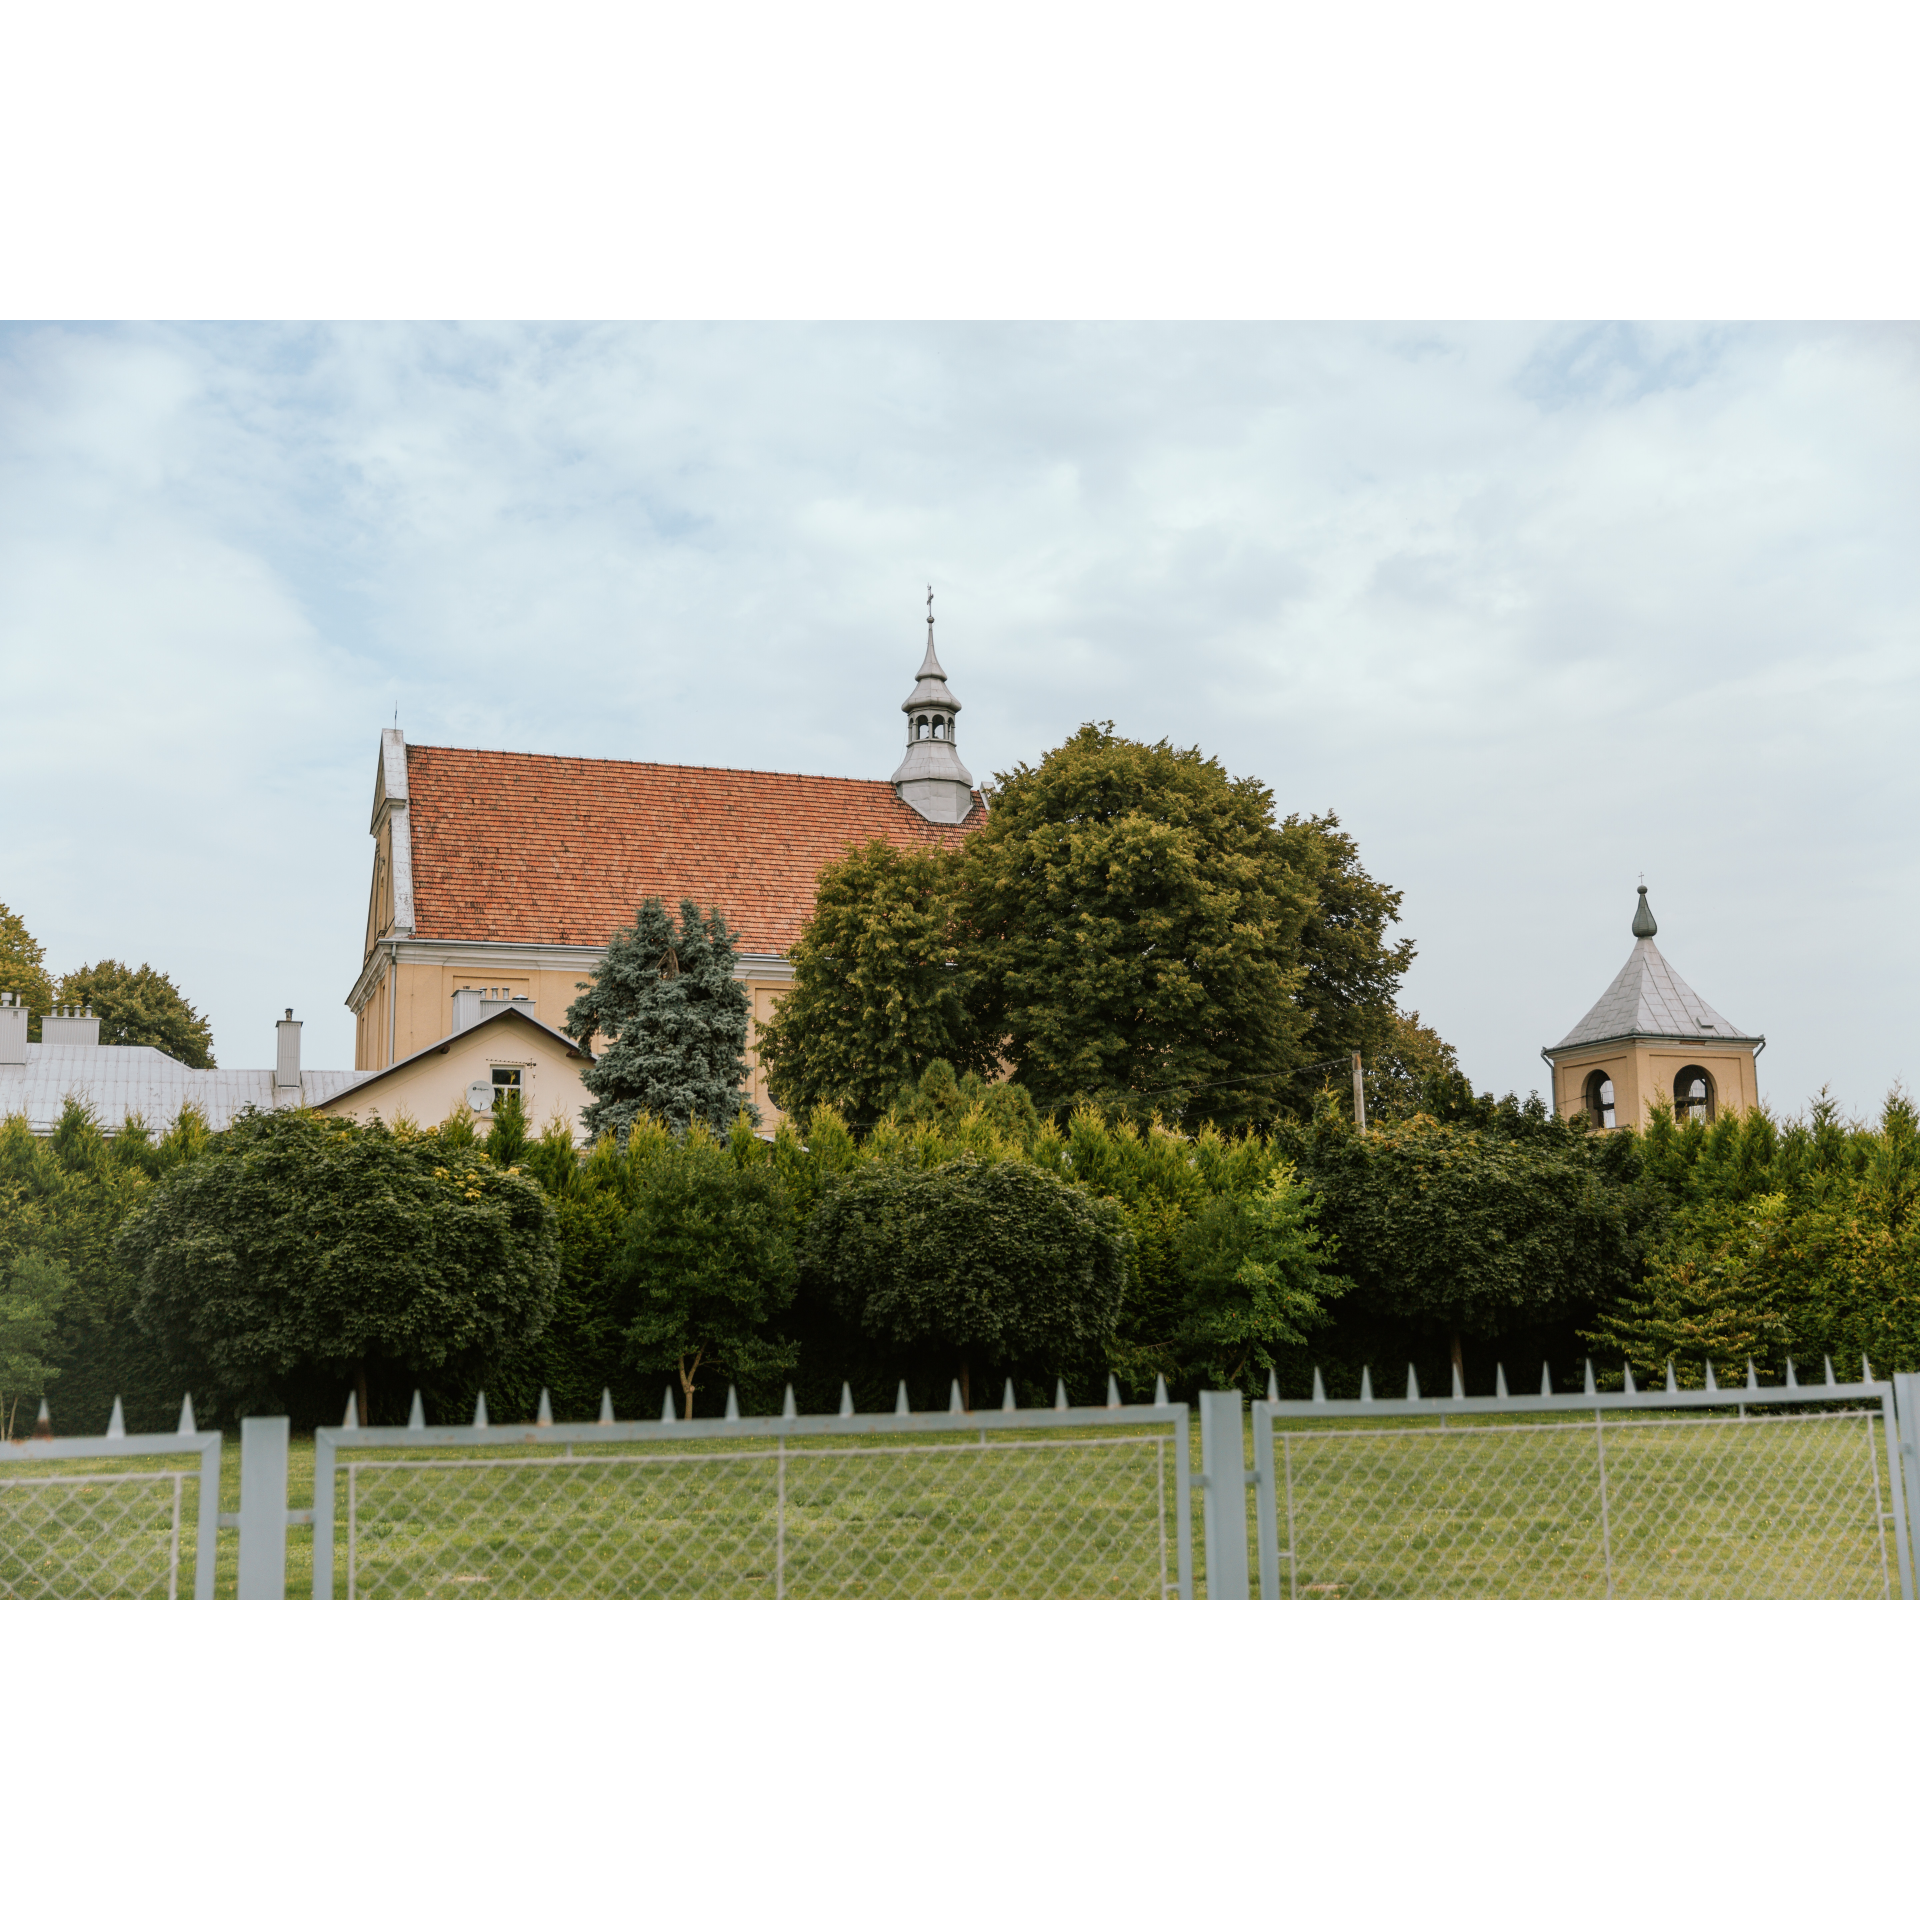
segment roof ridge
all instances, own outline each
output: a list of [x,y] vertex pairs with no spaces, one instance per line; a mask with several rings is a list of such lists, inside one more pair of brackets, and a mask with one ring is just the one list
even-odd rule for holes
[[795,770],[739,767],[723,763],[681,762],[658,762],[610,757],[545,753],[512,748],[454,747],[408,742],[407,751],[505,759],[553,761],[582,766],[598,766],[651,769],[666,772],[692,771],[737,774],[780,779],[795,779],[892,790],[892,781],[882,778],[799,772]]

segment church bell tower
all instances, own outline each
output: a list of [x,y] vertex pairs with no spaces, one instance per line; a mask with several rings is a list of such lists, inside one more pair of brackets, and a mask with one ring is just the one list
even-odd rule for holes
[[1755,1062],[1766,1038],[1743,1032],[1708,1005],[1672,968],[1655,944],[1657,926],[1642,884],[1631,930],[1635,943],[1624,967],[1591,1010],[1557,1046],[1541,1049],[1552,1071],[1556,1111],[1566,1118],[1583,1113],[1594,1128],[1638,1127],[1656,1101],[1670,1100],[1675,1120],[1709,1122],[1723,1112],[1740,1113],[1758,1104]]
[[960,760],[955,745],[955,723],[962,703],[951,693],[934,647],[933,592],[928,588],[927,638],[925,654],[914,687],[901,706],[907,717],[907,751],[891,780],[900,799],[928,820],[944,825],[964,822],[974,805],[972,776]]

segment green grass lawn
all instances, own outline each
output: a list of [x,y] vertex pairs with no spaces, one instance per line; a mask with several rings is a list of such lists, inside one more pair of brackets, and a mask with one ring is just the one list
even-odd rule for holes
[[1487,1597],[1592,1598],[1897,1597],[1900,1591],[1883,1425],[1854,1411],[1748,1418],[1609,1413],[1602,1428],[1586,1416],[1355,1422],[1333,1427],[1298,1422],[1275,1434],[1278,1543],[1297,1557],[1280,1563],[1282,1590],[1300,1598]]
[[[1104,1430],[1049,1435],[807,1438],[784,1443],[722,1437],[555,1448],[514,1443],[343,1455],[335,1486],[334,1593],[362,1597],[1156,1597],[1175,1582],[1175,1479],[1166,1430]],[[1856,1415],[1757,1419],[1612,1417],[1597,1436],[1591,1414],[1551,1418],[1294,1423],[1276,1441],[1282,1589],[1299,1598],[1878,1596],[1897,1592],[1883,1428]],[[0,1595],[166,1594],[177,1457],[20,1466],[0,1458]],[[288,1528],[287,1595],[305,1599],[312,1582],[312,1529]],[[289,1508],[312,1505],[314,1442],[296,1435],[289,1454]],[[192,1593],[197,1474],[183,1481],[179,1591]],[[217,1596],[235,1594],[238,1533],[223,1527],[215,1547]],[[239,1507],[240,1448],[233,1437],[222,1446],[222,1511]],[[1204,1594],[1204,1538],[1195,1499],[1194,1590]]]

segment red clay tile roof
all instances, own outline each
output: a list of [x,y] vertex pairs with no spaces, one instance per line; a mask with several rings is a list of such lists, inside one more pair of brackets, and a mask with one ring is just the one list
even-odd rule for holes
[[851,847],[879,837],[907,849],[953,844],[984,817],[979,807],[959,826],[935,825],[904,804],[889,782],[409,745],[407,751],[416,937],[602,946],[648,896],[658,896],[674,911],[683,897],[720,910],[743,952],[784,953],[811,912],[818,871]]

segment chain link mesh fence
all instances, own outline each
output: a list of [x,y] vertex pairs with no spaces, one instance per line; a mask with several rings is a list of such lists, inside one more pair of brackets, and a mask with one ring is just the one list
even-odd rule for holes
[[743,1438],[676,1436],[671,1427],[604,1441],[535,1431],[494,1445],[477,1431],[410,1446],[408,1434],[369,1456],[365,1431],[336,1430],[333,1496],[333,1593],[340,1598],[680,1597],[685,1598],[1164,1598],[1182,1589],[1186,1411],[1177,1407],[1152,1423],[912,1432],[910,1416],[886,1431],[853,1434],[761,1433]]
[[1280,1593],[1292,1598],[1893,1598],[1900,1590],[1886,1426],[1880,1407],[1821,1407],[1798,1410],[1595,1413],[1555,1418],[1445,1417],[1271,1426],[1272,1482]]
[[199,1468],[156,1461],[149,1467],[115,1465],[95,1471],[67,1462],[52,1470],[8,1462],[0,1466],[0,1599],[174,1599],[193,1590]]

